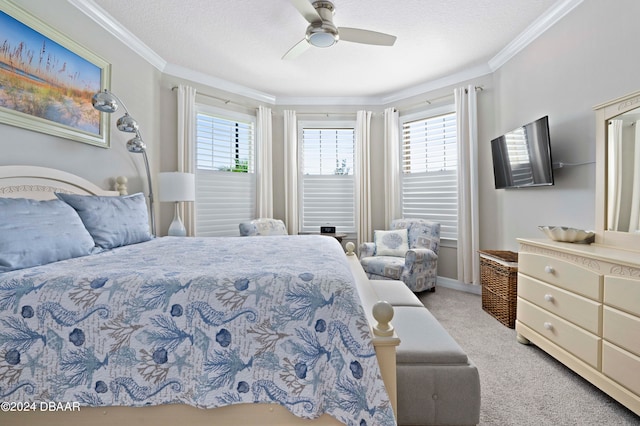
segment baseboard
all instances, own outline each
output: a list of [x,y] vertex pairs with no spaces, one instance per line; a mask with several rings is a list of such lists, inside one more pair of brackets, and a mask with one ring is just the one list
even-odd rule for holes
[[469,284],[465,284],[457,280],[445,277],[437,276],[437,286],[449,288],[474,294],[481,295],[481,286]]

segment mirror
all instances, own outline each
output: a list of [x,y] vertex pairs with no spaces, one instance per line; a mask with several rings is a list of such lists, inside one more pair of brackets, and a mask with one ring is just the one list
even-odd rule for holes
[[608,120],[607,131],[607,230],[625,232],[640,232],[640,107]]
[[640,251],[640,92],[636,92],[595,107],[596,121],[596,244],[636,251]]

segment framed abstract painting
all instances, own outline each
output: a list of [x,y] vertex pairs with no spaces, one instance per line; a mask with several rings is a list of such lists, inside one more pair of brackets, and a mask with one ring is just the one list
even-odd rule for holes
[[7,0],[0,0],[0,123],[6,124],[102,147],[109,148],[108,125],[108,114],[102,114],[92,107],[91,99],[95,93],[107,88],[110,78],[110,65],[104,60]]

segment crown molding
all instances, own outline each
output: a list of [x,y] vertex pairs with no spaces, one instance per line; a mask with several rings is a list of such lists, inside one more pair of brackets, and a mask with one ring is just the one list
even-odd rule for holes
[[434,80],[396,92],[381,98],[381,104],[386,105],[399,102],[409,98],[449,86],[465,81],[480,77],[491,73],[492,71],[487,64],[482,64],[475,67],[463,70],[439,79]]
[[270,104],[276,104],[276,96],[263,92],[241,85],[203,73],[196,71],[174,64],[168,63],[163,72],[168,75],[202,84],[211,87],[259,101],[260,102]]
[[556,3],[530,25],[495,56],[490,60],[488,64],[492,72],[498,69],[556,23],[575,8],[583,2],[583,0],[563,0]]
[[167,62],[138,38],[119,23],[103,9],[96,4],[93,0],[66,0],[111,34],[156,68],[162,72],[166,66]]
[[373,106],[382,105],[381,98],[373,96],[367,97],[338,97],[316,96],[295,97],[287,96],[279,96],[277,100],[276,104],[280,106],[284,105],[291,106],[309,105],[330,106],[340,105],[359,106],[368,105]]
[[387,95],[364,97],[277,97],[276,105],[357,105],[384,106],[399,102],[422,94],[486,75],[492,72],[487,63],[458,72],[442,78],[414,86]]
[[585,0],[562,0],[557,2],[487,63],[435,80],[385,95],[366,97],[280,97],[206,74],[188,69],[174,64],[170,64],[124,27],[92,0],[66,0],[160,71],[178,78],[189,80],[265,103],[276,105],[367,105],[377,106],[390,104],[488,74],[498,69],[529,44]]

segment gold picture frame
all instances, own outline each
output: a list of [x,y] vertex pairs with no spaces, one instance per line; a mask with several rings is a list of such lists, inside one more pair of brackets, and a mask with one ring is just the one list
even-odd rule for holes
[[108,88],[111,64],[7,0],[0,0],[0,122],[14,126],[105,148],[109,148],[109,118],[92,107],[91,99],[94,94]]

